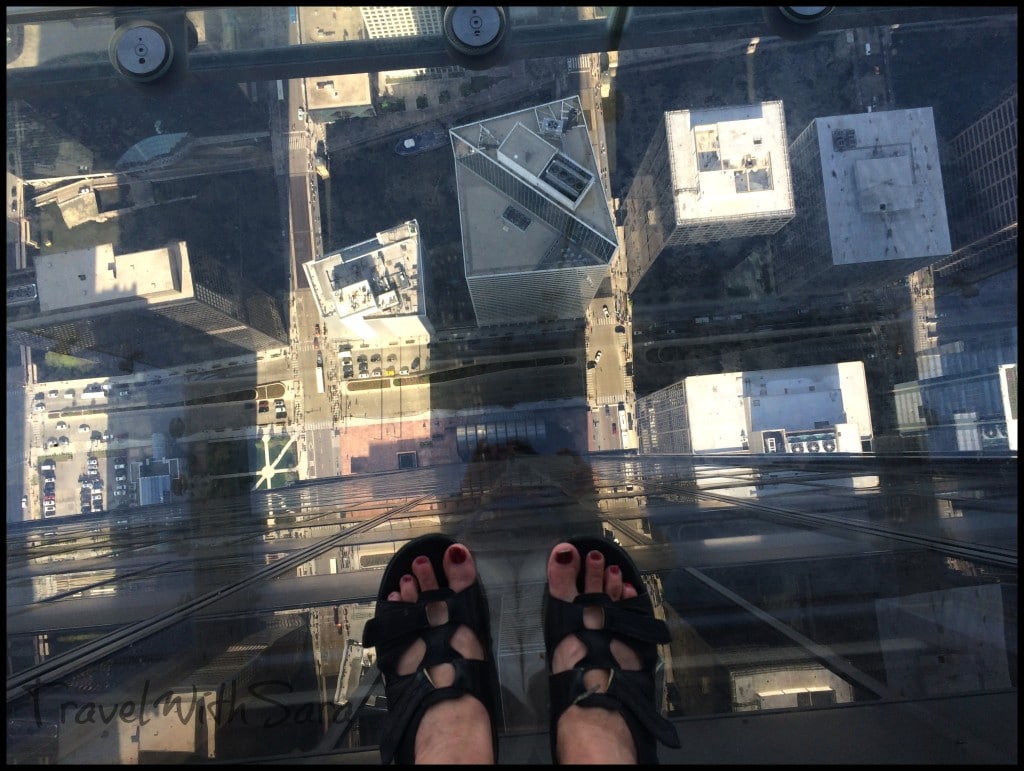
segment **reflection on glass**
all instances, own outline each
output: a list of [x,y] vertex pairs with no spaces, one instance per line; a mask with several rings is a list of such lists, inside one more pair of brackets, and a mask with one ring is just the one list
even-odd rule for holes
[[[661,649],[657,704],[682,733],[727,731],[730,715],[798,722],[810,709],[845,732],[844,708],[877,709],[891,734],[865,737],[866,753],[898,739],[921,759],[966,759],[946,716],[910,724],[901,706],[963,705],[993,724],[1008,717],[991,700],[1016,692],[1017,331],[1016,62],[1016,13],[897,12],[884,24],[838,7],[810,35],[776,38],[750,10],[510,8],[510,48],[553,35],[544,56],[506,56],[482,70],[432,56],[443,33],[443,8],[284,7],[188,11],[190,72],[174,87],[151,89],[118,79],[107,56],[115,19],[97,11],[25,11],[8,16],[8,745],[11,762],[197,762],[303,756],[374,763],[389,705],[363,631],[386,563],[405,542],[428,532],[448,532],[472,549],[489,597],[501,687],[503,762],[547,762],[547,668],[540,619],[548,549],[573,534],[606,537],[628,548],[673,639]],[[629,34],[659,24],[705,30],[701,42],[641,47]],[[1007,762],[1016,746],[971,736],[972,757]],[[580,36],[622,25],[600,50],[579,51]],[[813,741],[793,751],[793,759],[822,760]],[[288,55],[320,51],[340,69]]]

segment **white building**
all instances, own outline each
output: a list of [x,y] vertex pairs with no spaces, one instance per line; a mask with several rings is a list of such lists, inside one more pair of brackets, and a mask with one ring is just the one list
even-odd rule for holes
[[425,345],[434,331],[427,317],[422,276],[422,248],[417,221],[411,220],[391,229],[377,233],[374,238],[302,264],[324,325],[323,335],[332,340],[383,345],[400,345],[410,341]]
[[637,400],[638,431],[641,452],[696,454],[733,453],[767,454],[776,453],[860,453],[871,448],[873,433],[863,362],[842,363],[749,372],[735,372],[690,377]]
[[797,216],[781,234],[775,250],[774,285],[779,294],[798,292],[832,294],[837,290],[878,285],[906,275],[950,254],[951,247],[937,137],[931,108],[912,109],[817,118],[812,122],[790,146]]
[[450,129],[455,162],[466,276],[478,323],[484,325],[582,318],[605,276],[618,247],[610,206],[600,180],[589,133],[578,97],[572,97]]
[[625,202],[627,222],[630,290],[634,289],[664,248],[748,236],[774,234],[793,218],[795,214],[783,106],[781,100],[754,104],[699,110],[679,110],[665,113],[641,163]]

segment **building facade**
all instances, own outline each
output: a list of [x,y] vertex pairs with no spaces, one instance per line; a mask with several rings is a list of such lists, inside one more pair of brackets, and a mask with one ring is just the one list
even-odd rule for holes
[[411,340],[422,345],[430,341],[434,329],[426,314],[426,301],[422,278],[422,243],[417,222],[412,220],[378,233],[372,238],[302,265],[324,324],[323,336],[344,345],[405,343]]
[[478,323],[482,326],[582,318],[606,276],[618,246],[610,205],[600,181],[590,137],[577,96],[450,129],[455,163],[466,277]]
[[275,300],[213,260],[192,261],[185,242],[175,242],[161,248],[122,255],[115,254],[111,243],[81,250],[39,256],[35,259],[34,298],[9,307],[8,336],[23,344],[72,355],[79,351],[94,351],[162,367],[227,357],[287,346],[287,334]]
[[795,216],[783,106],[780,101],[702,110],[668,111],[658,126],[625,200],[629,291],[633,291],[663,249],[733,238],[775,234]]
[[893,393],[900,436],[921,438],[924,449],[934,453],[967,451],[988,453],[1016,450],[1017,330],[1012,328],[994,330],[959,341],[941,345],[918,354],[919,379],[896,384]]
[[989,275],[1016,265],[1017,256],[1018,158],[1018,103],[1017,90],[1015,85],[1010,94],[954,138],[947,149],[950,186],[949,202],[951,235],[954,253],[933,268],[942,275],[953,275],[967,272],[976,276]]
[[774,287],[778,294],[832,294],[836,291],[875,286],[905,276],[952,253],[938,147],[931,107],[816,118],[789,147],[797,216],[776,238],[773,267]]

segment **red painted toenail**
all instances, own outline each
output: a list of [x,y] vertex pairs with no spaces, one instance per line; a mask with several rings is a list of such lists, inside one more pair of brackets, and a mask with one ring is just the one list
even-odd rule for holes
[[621,571],[620,570],[619,566],[615,565],[611,565],[609,568],[609,572],[613,575],[619,575]]
[[588,558],[592,561],[597,562],[601,560],[603,555],[598,550],[593,550],[588,553]]
[[450,560],[455,564],[461,564],[466,561],[467,554],[461,547],[452,547],[449,551]]
[[423,567],[429,564],[429,559],[425,556],[421,555],[414,560],[413,564],[418,566]]
[[406,584],[411,583],[414,579],[412,576],[408,575],[403,575],[401,578],[401,582]]
[[555,553],[555,559],[557,563],[566,565],[571,563],[573,556],[572,549],[564,549]]

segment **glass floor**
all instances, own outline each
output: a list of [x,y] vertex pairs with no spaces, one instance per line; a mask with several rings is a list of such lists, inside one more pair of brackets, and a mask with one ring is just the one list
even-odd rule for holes
[[386,564],[403,543],[426,533],[445,532],[471,549],[488,598],[500,685],[499,763],[549,764],[547,658],[540,624],[547,557],[554,543],[580,534],[612,540],[629,551],[672,641],[659,647],[656,706],[675,726],[683,749],[659,748],[661,763],[1017,763],[1016,9],[1010,8],[880,8],[318,7],[255,8],[8,8],[7,761],[12,764],[375,763],[389,708],[372,649],[361,646]]

